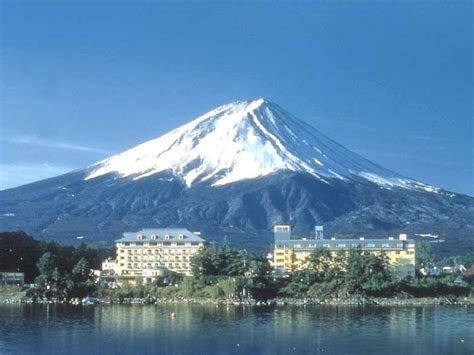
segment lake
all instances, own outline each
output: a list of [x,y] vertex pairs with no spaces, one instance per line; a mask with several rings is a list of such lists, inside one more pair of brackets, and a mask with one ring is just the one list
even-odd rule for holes
[[51,305],[17,305],[0,305],[0,354],[225,354],[339,354],[474,354],[474,306],[381,307],[377,306],[313,306],[258,308],[245,306],[177,305],[113,305],[91,306]]

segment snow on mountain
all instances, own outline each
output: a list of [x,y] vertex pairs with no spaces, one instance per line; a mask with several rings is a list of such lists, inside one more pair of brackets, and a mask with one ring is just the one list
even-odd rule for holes
[[114,173],[137,180],[154,174],[167,171],[180,178],[188,187],[200,182],[208,182],[215,186],[263,176],[283,170],[309,173],[326,183],[331,179],[352,179],[356,177],[371,181],[385,188],[399,187],[421,189],[432,192],[438,192],[437,188],[401,176],[377,165],[350,151],[327,137],[314,128],[287,112],[277,105],[264,99],[236,102],[221,106],[164,135],[104,160],[90,167],[91,172],[84,180],[89,180],[110,173]]

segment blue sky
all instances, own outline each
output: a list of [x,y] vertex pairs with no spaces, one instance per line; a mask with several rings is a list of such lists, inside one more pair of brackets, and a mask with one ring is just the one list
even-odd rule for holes
[[373,161],[402,174],[454,191],[474,195],[473,160],[473,129],[472,2],[228,2],[95,2],[91,1],[51,2],[1,1],[1,25],[0,190],[83,167],[142,142],[158,136],[219,105],[236,100],[266,97],[308,122],[333,139]]

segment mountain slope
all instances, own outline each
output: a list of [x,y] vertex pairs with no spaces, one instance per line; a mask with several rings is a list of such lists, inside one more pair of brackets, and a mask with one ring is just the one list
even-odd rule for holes
[[440,245],[447,249],[473,253],[474,229],[474,198],[448,192],[399,175],[376,165],[348,150],[274,104],[261,99],[249,102],[240,102],[222,106],[169,133],[81,170],[43,181],[0,192],[0,221],[2,230],[23,229],[37,237],[72,242],[80,235],[84,241],[113,241],[124,231],[157,226],[179,226],[202,230],[209,240],[223,241],[225,234],[234,244],[264,250],[270,242],[270,228],[277,223],[291,223],[296,230],[307,232],[316,224],[323,223],[329,233],[353,234],[362,233],[367,236],[384,236],[401,231],[412,233],[435,232],[447,241]]
[[250,178],[268,175],[283,170],[309,173],[326,183],[328,178],[350,179],[355,175],[386,186],[397,186],[423,188],[433,192],[437,189],[406,178],[374,164],[352,152],[328,138],[312,127],[282,109],[277,105],[264,99],[259,99],[254,101],[235,102],[218,108],[169,133],[100,162],[91,168],[95,170],[85,178],[88,180],[109,173],[117,173],[123,177],[129,176],[138,179],[165,171],[170,171],[184,181],[187,187],[200,182],[211,182],[213,186],[222,185]]

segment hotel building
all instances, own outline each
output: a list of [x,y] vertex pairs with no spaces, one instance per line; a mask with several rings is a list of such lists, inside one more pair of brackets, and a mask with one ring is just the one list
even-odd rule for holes
[[312,251],[319,247],[326,248],[335,254],[339,251],[349,251],[360,246],[362,250],[372,253],[384,253],[388,258],[393,275],[400,278],[404,278],[408,276],[415,276],[415,244],[413,240],[408,240],[406,234],[400,234],[398,239],[393,238],[383,239],[339,239],[333,238],[325,240],[322,226],[316,226],[314,235],[307,237],[299,237],[292,234],[290,225],[278,225],[274,227],[274,242],[273,259],[272,261],[274,268],[282,273],[286,273],[307,267],[308,259]]
[[137,277],[143,277],[145,282],[154,280],[155,278],[165,276],[168,270],[184,275],[191,275],[191,269],[190,260],[205,243],[204,239],[201,238],[199,233],[194,233],[185,229],[171,228],[165,229],[144,229],[137,232],[128,232],[124,233],[122,239],[116,240],[117,254],[115,273],[119,279],[133,279]]

